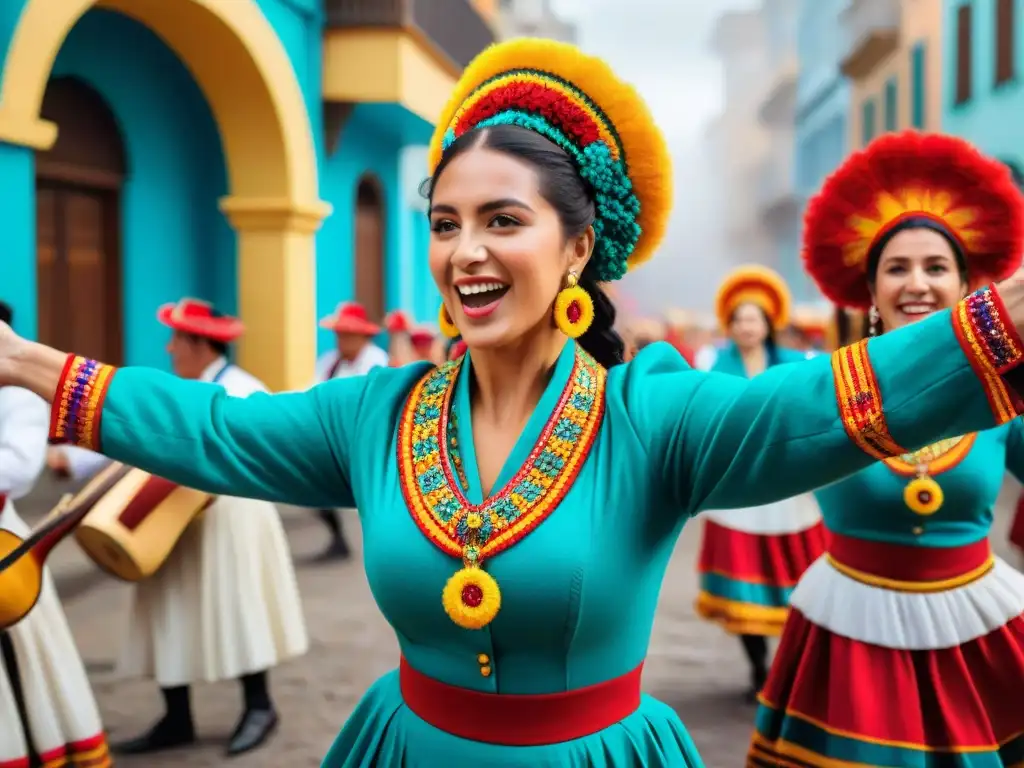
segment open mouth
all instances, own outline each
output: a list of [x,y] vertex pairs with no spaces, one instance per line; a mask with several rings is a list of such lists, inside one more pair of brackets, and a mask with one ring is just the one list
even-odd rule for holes
[[493,312],[509,289],[509,285],[494,281],[460,285],[456,286],[464,313],[467,317],[475,319],[484,317]]
[[936,305],[931,303],[907,303],[898,307],[902,314],[911,317],[926,315],[930,314],[936,311]]

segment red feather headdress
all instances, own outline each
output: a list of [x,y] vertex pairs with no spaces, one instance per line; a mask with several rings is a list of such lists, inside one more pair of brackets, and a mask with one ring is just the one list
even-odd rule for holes
[[1024,201],[1005,164],[986,157],[964,140],[949,136],[908,131],[884,135],[847,159],[808,203],[804,224],[803,259],[806,269],[828,299],[842,306],[865,310],[871,305],[867,276],[868,257],[873,246],[900,222],[913,217],[932,218],[953,236],[965,256],[972,283],[1006,278],[1021,264],[1024,247]]

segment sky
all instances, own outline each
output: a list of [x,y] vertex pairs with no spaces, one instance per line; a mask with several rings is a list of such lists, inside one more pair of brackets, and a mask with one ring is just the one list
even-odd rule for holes
[[702,190],[709,188],[713,171],[703,159],[701,140],[707,126],[722,109],[722,73],[709,45],[714,23],[723,12],[757,6],[757,0],[551,0],[556,13],[579,26],[578,44],[586,51],[606,59],[622,78],[632,82],[642,94],[666,136],[672,154],[676,192],[673,216],[663,248],[656,258],[624,279],[621,290],[631,302],[659,312],[676,306],[709,310],[722,270],[717,242],[717,212]]

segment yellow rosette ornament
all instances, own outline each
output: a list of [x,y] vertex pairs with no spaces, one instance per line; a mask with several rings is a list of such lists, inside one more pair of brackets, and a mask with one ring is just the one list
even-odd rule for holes
[[944,500],[942,488],[935,480],[926,474],[922,474],[908,483],[904,489],[903,498],[905,503],[909,509],[918,515],[927,516],[935,513],[942,507]]

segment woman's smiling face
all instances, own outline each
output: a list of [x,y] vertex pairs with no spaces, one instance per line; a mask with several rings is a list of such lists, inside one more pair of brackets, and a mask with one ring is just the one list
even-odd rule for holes
[[932,229],[922,227],[903,230],[894,235],[886,244],[879,258],[872,289],[873,298],[885,331],[900,328],[944,308],[953,306],[966,295],[968,288],[962,277],[953,248],[945,237]]
[[592,233],[567,240],[556,209],[542,196],[540,175],[531,165],[505,153],[477,144],[454,157],[435,181],[430,204],[430,269],[452,319],[470,348],[498,347],[510,344],[542,326],[552,328],[551,309],[569,271],[582,272],[592,247]]

